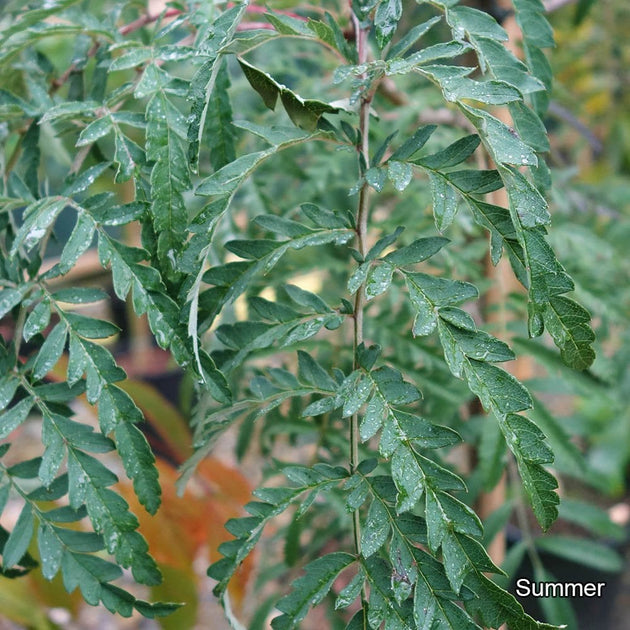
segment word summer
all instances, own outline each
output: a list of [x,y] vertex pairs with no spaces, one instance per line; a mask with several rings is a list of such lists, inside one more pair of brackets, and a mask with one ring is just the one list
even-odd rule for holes
[[526,578],[521,578],[516,581],[516,594],[520,597],[527,597],[531,596],[547,598],[582,597],[601,597],[603,588],[606,586],[606,582],[539,582],[531,581]]

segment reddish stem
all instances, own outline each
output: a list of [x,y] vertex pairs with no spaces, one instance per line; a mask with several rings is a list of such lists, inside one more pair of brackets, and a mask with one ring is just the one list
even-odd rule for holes
[[236,30],[240,32],[245,31],[261,29],[275,30],[273,26],[269,23],[265,22],[242,22],[237,26]]
[[166,12],[154,15],[147,14],[124,26],[119,29],[119,33],[122,35],[126,35],[135,31],[136,31],[145,26],[156,21],[161,18],[165,19],[179,15],[183,12],[179,10],[175,9],[168,9]]
[[[181,14],[182,12],[176,9],[170,9],[163,13],[152,15],[147,14],[121,27],[119,30],[120,35],[127,35],[140,29],[147,25],[157,21],[157,20],[170,18]],[[68,80],[70,76],[77,68],[77,64],[73,62],[59,78],[53,80],[51,84],[51,94],[57,91]],[[86,57],[91,58],[95,56],[101,45],[99,42],[95,42],[88,52]]]

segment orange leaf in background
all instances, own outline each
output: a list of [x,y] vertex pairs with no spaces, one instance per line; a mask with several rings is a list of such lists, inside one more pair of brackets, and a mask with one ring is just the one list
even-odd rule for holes
[[[236,470],[213,458],[208,458],[202,462],[188,484],[182,497],[176,494],[175,483],[179,475],[177,470],[169,463],[159,459],[157,463],[162,489],[162,504],[157,514],[152,517],[141,507],[135,496],[131,483],[126,480],[118,484],[118,489],[140,521],[140,530],[147,540],[152,554],[159,563],[176,568],[196,579],[193,562],[203,548],[207,548],[212,559],[218,558],[218,548],[221,543],[232,538],[224,527],[226,520],[244,515],[243,506],[251,497],[251,489],[247,479]],[[229,588],[234,604],[238,607],[242,602],[253,564],[251,555],[244,563]]]
[[[192,438],[188,424],[180,411],[153,386],[138,379],[127,379],[115,384],[130,395],[143,414],[150,430],[147,436],[155,453],[162,491],[162,504],[156,515],[150,516],[139,503],[128,478],[121,480],[116,487],[129,504],[132,512],[138,517],[141,532],[147,540],[151,553],[159,564],[171,567],[190,577],[192,582],[199,582],[193,564],[200,552],[205,548],[212,562],[219,558],[218,546],[232,537],[223,526],[228,519],[245,515],[243,507],[251,498],[251,487],[248,481],[240,472],[215,458],[209,457],[200,463],[187,485],[183,496],[177,496],[175,485],[180,473],[175,468],[192,454]],[[249,555],[230,583],[229,591],[235,608],[240,608],[253,567],[253,556]],[[53,380],[64,379],[68,357],[64,355],[49,376]],[[93,409],[81,395],[88,409]]]

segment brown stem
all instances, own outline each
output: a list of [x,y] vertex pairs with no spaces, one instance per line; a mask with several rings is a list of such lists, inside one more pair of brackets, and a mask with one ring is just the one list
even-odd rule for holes
[[119,33],[124,36],[140,29],[147,25],[156,21],[159,19],[166,19],[180,15],[181,11],[177,9],[170,9],[165,12],[154,15],[145,14],[136,20],[120,28]]
[[[181,11],[176,9],[169,9],[166,12],[154,15],[147,14],[123,26],[119,30],[119,34],[124,36],[136,31],[151,23],[155,22],[159,19],[174,17],[181,14]],[[61,76],[52,81],[50,92],[52,94],[62,87],[68,80],[71,75],[78,69],[78,63],[72,63]],[[100,42],[95,42],[86,55],[88,59],[94,57],[101,46]]]

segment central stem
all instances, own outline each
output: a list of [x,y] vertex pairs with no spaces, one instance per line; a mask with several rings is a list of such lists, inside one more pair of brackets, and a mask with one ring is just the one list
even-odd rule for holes
[[[366,87],[361,97],[359,129],[360,133],[360,145],[358,149],[361,175],[369,164],[369,139],[370,105],[374,91]],[[369,187],[365,180],[359,192],[359,196],[356,220],[357,248],[364,258],[367,252],[367,231],[369,208]],[[357,291],[354,305],[353,332],[354,370],[359,368],[357,357],[357,348],[363,341],[363,314],[365,302],[363,285]],[[356,413],[351,416],[350,433],[350,468],[352,473],[357,469],[359,462],[359,417]],[[353,13],[353,21],[355,30],[358,60],[359,64],[366,63],[368,55],[368,37],[369,27],[363,27]],[[361,526],[358,508],[353,515],[353,528],[356,552],[359,556],[361,552]],[[361,78],[366,79],[365,74]]]

